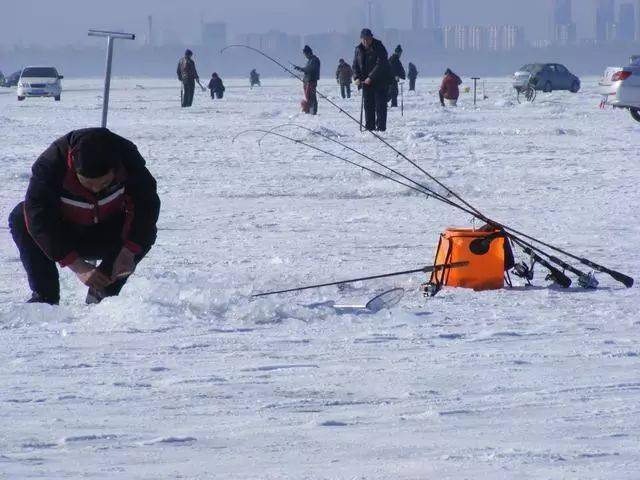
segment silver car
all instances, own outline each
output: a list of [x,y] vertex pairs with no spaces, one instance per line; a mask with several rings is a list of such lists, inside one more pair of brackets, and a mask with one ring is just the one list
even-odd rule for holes
[[580,80],[577,76],[573,74],[563,65],[554,63],[534,63],[525,65],[514,74],[513,81],[513,87],[519,91],[525,91],[530,88],[539,91],[550,92],[558,90],[567,90],[576,94],[580,89],[581,85]]
[[611,67],[607,68],[599,83],[600,92],[603,96],[603,100],[600,106],[610,105],[616,108],[622,108],[629,109],[631,115],[636,121],[640,122],[640,55],[631,57],[630,64],[624,67]]

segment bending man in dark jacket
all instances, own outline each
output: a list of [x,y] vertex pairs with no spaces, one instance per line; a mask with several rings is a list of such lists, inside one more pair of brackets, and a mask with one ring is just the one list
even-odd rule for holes
[[301,103],[302,109],[304,113],[309,113],[313,115],[317,114],[318,107],[317,92],[317,83],[320,77],[320,61],[318,57],[314,55],[312,50],[307,44],[302,51],[307,59],[307,63],[304,67],[294,66],[295,69],[304,73],[303,81],[305,98]]
[[[118,295],[130,275],[155,242],[160,203],[156,190],[156,182],[145,166],[145,162],[133,143],[100,127],[74,131],[55,141],[35,162],[25,199],[11,212],[9,226],[27,274],[32,294],[30,302],[58,304],[60,296],[59,276],[55,263],[71,269],[82,283],[89,287],[86,303],[97,303],[105,297]],[[98,268],[86,261],[102,259]]]
[[185,50],[185,56],[179,61],[177,69],[177,75],[182,84],[181,107],[192,107],[196,81],[204,92],[205,88],[201,85],[194,61],[192,60],[193,53],[190,49]]
[[225,88],[222,80],[216,72],[214,72],[208,85],[212,99],[216,98],[218,99],[222,99],[224,94]]
[[399,90],[398,85],[400,80],[406,79],[406,75],[405,70],[400,60],[402,49],[400,45],[398,45],[395,50],[393,55],[389,59],[392,79],[389,88],[389,95],[391,102],[391,107],[397,107],[398,105],[397,99],[398,99]]
[[370,130],[386,131],[388,89],[391,76],[387,52],[382,42],[374,38],[371,30],[364,28],[361,33],[361,44],[356,47],[353,65],[354,77],[356,85],[363,88],[363,98],[366,122],[365,129]]

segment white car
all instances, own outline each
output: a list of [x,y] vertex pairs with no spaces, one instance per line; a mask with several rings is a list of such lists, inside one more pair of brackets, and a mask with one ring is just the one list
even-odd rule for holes
[[48,67],[30,66],[23,69],[21,73],[17,88],[17,95],[18,101],[22,101],[27,97],[54,97],[55,101],[59,101],[61,96],[62,87],[61,82],[62,77],[54,67]]
[[636,121],[640,122],[640,56],[633,56],[629,65],[624,67],[611,67],[607,68],[599,83],[600,92],[603,96],[603,100],[600,106],[610,105],[616,108],[624,108],[629,109],[631,115]]

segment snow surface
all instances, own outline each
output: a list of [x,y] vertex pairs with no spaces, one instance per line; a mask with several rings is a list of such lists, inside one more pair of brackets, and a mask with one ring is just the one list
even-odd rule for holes
[[[158,242],[120,296],[93,307],[83,305],[85,290],[67,270],[62,273],[63,300],[60,308],[22,304],[29,294],[18,256],[5,226],[0,239],[0,478],[426,479],[638,479],[640,474],[640,330],[638,288],[626,289],[602,274],[598,291],[554,288],[544,281],[545,271],[538,269],[534,287],[481,293],[449,289],[426,301],[419,293],[420,275],[249,301],[252,292],[414,268],[431,263],[439,233],[447,226],[469,226],[468,216],[348,165],[283,140],[249,133],[231,142],[240,131],[294,122],[325,131],[424,182],[420,174],[322,100],[317,118],[298,113],[301,88],[294,80],[264,80],[265,87],[249,90],[245,80],[228,80],[225,101],[215,102],[198,92],[193,109],[178,108],[179,90],[173,80],[114,79],[109,127],[136,142],[157,179],[163,204]],[[405,117],[392,110],[385,138],[494,218],[631,275],[638,274],[639,127],[625,111],[599,111],[596,78],[589,78],[580,94],[540,94],[534,104],[518,105],[506,79],[487,79],[487,99],[474,108],[469,93],[462,96],[460,108],[441,110],[435,97],[436,79],[421,79],[418,94],[405,97]],[[100,80],[65,80],[62,102],[32,98],[18,104],[11,90],[0,93],[0,209],[3,219],[23,196],[33,161],[58,135],[100,122],[101,86]],[[330,300],[360,304],[384,289],[399,286],[408,291],[398,307],[372,315],[339,315],[328,307],[309,305]],[[343,150],[292,127],[284,131],[340,154]],[[356,98],[338,103],[357,117],[361,103]],[[338,88],[326,79],[320,89],[336,97]]]

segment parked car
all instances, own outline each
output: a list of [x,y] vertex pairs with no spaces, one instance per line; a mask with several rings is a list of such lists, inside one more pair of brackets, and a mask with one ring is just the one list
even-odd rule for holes
[[516,72],[513,77],[513,87],[520,92],[531,88],[537,91],[551,92],[558,90],[567,90],[576,94],[580,89],[581,85],[580,79],[569,71],[564,65],[553,63],[534,63],[525,65]]
[[17,86],[20,77],[21,71],[17,71],[4,78],[4,82],[0,84],[0,86],[7,87]]
[[17,95],[18,101],[22,101],[27,97],[54,97],[55,101],[59,101],[61,97],[61,79],[63,78],[54,67],[29,66],[31,67],[26,67],[22,70],[18,84]]
[[607,105],[611,105],[615,108],[624,108],[629,110],[633,119],[640,122],[640,55],[631,57],[629,65],[624,67],[609,67],[605,70],[604,74],[599,83],[600,92],[603,96],[602,106]]

